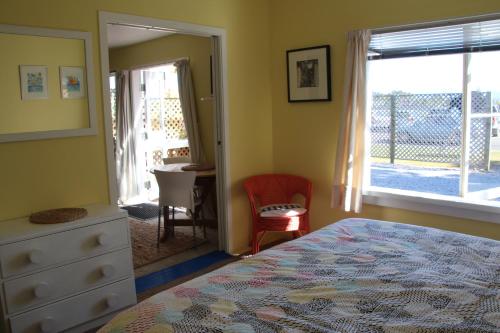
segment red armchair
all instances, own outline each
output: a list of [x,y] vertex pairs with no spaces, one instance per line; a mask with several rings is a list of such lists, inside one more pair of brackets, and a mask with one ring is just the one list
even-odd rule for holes
[[[253,222],[252,241],[252,254],[259,252],[259,244],[266,231],[292,231],[295,238],[309,232],[309,211],[312,188],[312,183],[305,178],[298,176],[282,174],[266,174],[251,177],[244,182],[244,186],[250,202]],[[297,207],[292,200],[296,199],[297,193],[305,198],[304,207]]]

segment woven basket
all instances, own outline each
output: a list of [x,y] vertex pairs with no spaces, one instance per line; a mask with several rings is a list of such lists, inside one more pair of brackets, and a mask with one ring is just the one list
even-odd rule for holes
[[61,208],[55,209],[42,211],[31,214],[29,218],[30,222],[37,224],[52,224],[68,222],[76,220],[85,217],[88,213],[86,209],[82,208]]

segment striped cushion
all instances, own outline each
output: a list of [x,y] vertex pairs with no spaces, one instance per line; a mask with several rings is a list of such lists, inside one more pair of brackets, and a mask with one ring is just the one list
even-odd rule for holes
[[264,206],[259,208],[259,213],[261,217],[287,217],[300,215],[304,214],[307,210],[298,204],[275,204]]

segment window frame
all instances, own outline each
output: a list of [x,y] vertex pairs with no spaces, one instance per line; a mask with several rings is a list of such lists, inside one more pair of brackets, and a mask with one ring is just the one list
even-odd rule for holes
[[[415,211],[489,222],[500,224],[500,202],[490,201],[474,201],[467,199],[469,167],[468,161],[470,145],[471,99],[470,68],[471,52],[462,52],[463,58],[462,83],[462,127],[461,156],[459,192],[458,196],[445,195],[373,186],[370,183],[370,163],[371,141],[370,122],[367,122],[365,144],[366,149],[364,159],[364,165],[363,202],[367,204]],[[471,22],[476,22],[482,20],[500,19],[500,14],[478,16],[477,17],[467,18],[392,28],[374,29],[371,33],[383,33],[441,26]],[[366,116],[371,117],[371,89],[367,89]],[[368,59],[367,68],[370,61],[377,61],[378,59]]]

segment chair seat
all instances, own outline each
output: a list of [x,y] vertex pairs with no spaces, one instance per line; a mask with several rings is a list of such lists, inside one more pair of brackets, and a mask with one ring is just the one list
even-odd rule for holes
[[259,216],[264,218],[269,217],[274,217],[283,218],[297,216],[305,214],[307,211],[307,209],[302,207],[300,204],[290,204],[284,203],[286,204],[275,204],[263,206],[259,208]]

